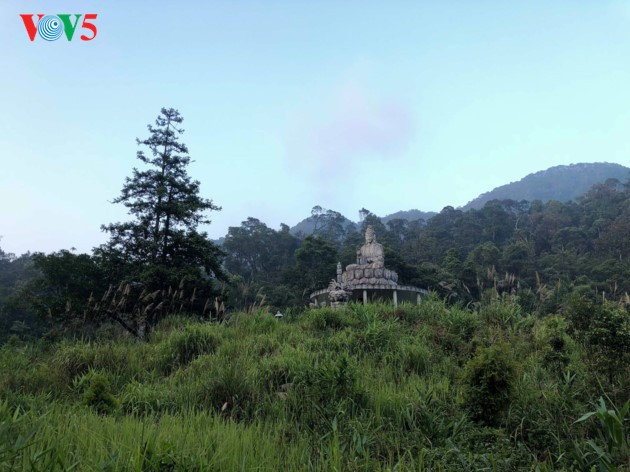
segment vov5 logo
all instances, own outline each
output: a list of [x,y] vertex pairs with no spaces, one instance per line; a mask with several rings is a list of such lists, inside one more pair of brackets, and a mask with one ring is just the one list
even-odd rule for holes
[[[30,40],[34,41],[37,34],[43,39],[47,41],[55,41],[61,37],[64,32],[68,41],[72,41],[82,16],[83,20],[81,24],[81,29],[92,33],[91,35],[81,34],[80,39],[83,41],[91,41],[97,36],[97,27],[91,21],[97,20],[97,14],[66,14],[48,15],[38,14],[37,26],[35,23],[34,14],[20,14]],[[74,24],[69,18],[74,15]]]

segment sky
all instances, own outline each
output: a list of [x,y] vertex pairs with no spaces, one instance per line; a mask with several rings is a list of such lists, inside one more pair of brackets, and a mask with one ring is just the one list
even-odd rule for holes
[[[0,0],[0,248],[13,253],[70,249],[85,253],[108,240],[100,225],[130,219],[122,205],[111,204],[134,167],[138,167],[136,138],[148,138],[147,124],[154,122],[162,107],[176,107],[184,118],[182,139],[194,160],[187,172],[201,183],[201,194],[223,208],[209,215],[213,223],[203,229],[217,239],[251,215],[275,229],[282,223],[295,225],[317,204],[357,220],[361,207],[381,216],[400,210],[440,211],[444,206],[461,206],[483,192],[552,166],[583,162],[613,162],[630,166],[630,1],[456,1],[228,0],[224,1]],[[97,37],[91,41],[80,41],[80,27],[72,40],[30,41],[20,14],[96,14]]]

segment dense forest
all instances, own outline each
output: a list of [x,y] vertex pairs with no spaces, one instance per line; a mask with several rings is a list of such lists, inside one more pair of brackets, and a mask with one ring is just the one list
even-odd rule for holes
[[[427,221],[389,218],[385,222],[364,207],[358,228],[337,212],[315,206],[308,220],[310,234],[294,233],[286,224],[275,230],[253,216],[229,231],[219,246],[198,228],[218,206],[199,196],[200,183],[187,175],[188,150],[180,140],[182,116],[174,109],[162,109],[137,155],[143,166],[126,179],[115,203],[128,207],[131,221],[102,225],[110,239],[87,255],[70,250],[16,255],[0,252],[0,470],[602,470],[630,470],[630,237],[630,183],[611,178],[593,186],[574,202],[491,200],[479,209],[459,210],[448,206]],[[309,293],[328,285],[338,263],[353,263],[366,226],[371,225],[385,251],[385,265],[399,273],[399,282],[430,290],[419,305],[349,304],[340,310],[308,308]],[[270,315],[279,310],[285,315],[281,321]]]
[[[485,298],[506,292],[517,296],[522,309],[543,315],[561,313],[564,305],[577,297],[596,304],[606,300],[622,300],[630,290],[630,239],[630,189],[626,183],[611,179],[594,186],[575,202],[490,201],[480,210],[461,211],[448,206],[428,221],[393,219],[384,224],[378,217],[363,208],[360,229],[344,224],[344,218],[337,212],[315,207],[310,218],[314,230],[308,236],[292,234],[286,224],[276,231],[256,218],[249,218],[238,227],[230,227],[221,247],[208,246],[217,276],[193,277],[185,265],[168,274],[165,270],[125,267],[121,257],[105,257],[106,248],[99,248],[91,255],[64,250],[50,254],[25,254],[19,257],[0,251],[0,298],[2,331],[4,340],[12,333],[22,337],[38,336],[47,331],[78,329],[85,335],[114,318],[104,305],[89,302],[108,294],[114,304],[121,283],[132,285],[145,276],[156,288],[182,290],[189,298],[195,290],[195,299],[187,305],[178,304],[176,309],[215,318],[234,310],[246,310],[265,305],[274,310],[305,307],[310,291],[326,286],[334,274],[337,261],[345,265],[353,262],[356,250],[362,243],[362,233],[367,225],[372,225],[385,248],[387,266],[398,272],[401,282],[433,290],[451,303],[460,302],[472,308]],[[134,290],[130,289],[125,299],[130,323],[138,323],[132,314],[150,305],[134,297]],[[174,308],[174,302],[165,295],[148,310],[158,319],[167,307]],[[161,304],[159,314],[153,309]]]

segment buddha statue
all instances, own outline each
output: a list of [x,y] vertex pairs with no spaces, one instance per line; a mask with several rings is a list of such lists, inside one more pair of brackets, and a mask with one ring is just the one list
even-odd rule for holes
[[365,243],[357,252],[357,263],[347,266],[346,270],[351,270],[357,268],[371,268],[375,269],[384,267],[384,253],[383,246],[376,241],[376,236],[371,225],[367,227],[365,235]]
[[376,236],[372,227],[373,226],[368,226],[365,235],[365,243],[357,252],[357,264],[367,266],[371,268],[384,268],[384,253],[383,246],[376,241]]
[[394,271],[385,268],[384,259],[384,250],[382,245],[376,241],[376,237],[372,226],[368,226],[365,235],[365,243],[357,252],[356,263],[348,265],[341,276],[341,282],[344,287],[348,288],[354,286],[367,284],[376,285],[397,286],[398,276]]

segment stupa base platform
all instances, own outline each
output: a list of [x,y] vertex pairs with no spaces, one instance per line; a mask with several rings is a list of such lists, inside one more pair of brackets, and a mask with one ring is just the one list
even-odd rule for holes
[[[358,284],[345,287],[346,291],[351,293],[348,301],[364,303],[385,302],[393,302],[395,307],[400,303],[404,303],[419,304],[422,296],[428,294],[427,290],[422,289],[412,286],[381,284]],[[345,302],[331,302],[328,289],[322,289],[310,294],[310,305],[314,307],[329,306],[337,307],[345,305]]]

